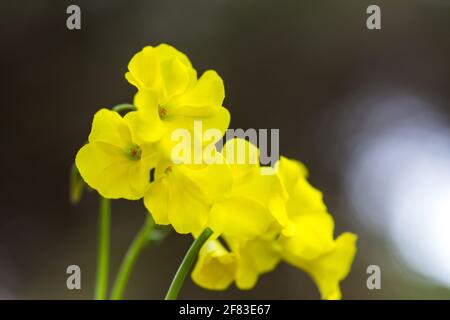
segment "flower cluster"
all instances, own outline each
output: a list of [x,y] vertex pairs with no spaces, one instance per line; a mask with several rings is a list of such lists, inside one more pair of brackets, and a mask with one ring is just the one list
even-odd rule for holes
[[[321,193],[308,183],[306,169],[301,163],[282,157],[271,170],[273,174],[261,174],[259,161],[249,161],[260,156],[258,148],[244,139],[235,138],[230,140],[219,150],[209,147],[221,139],[229,124],[231,114],[222,106],[225,95],[223,81],[215,71],[206,71],[199,78],[187,56],[165,43],[155,47],[147,46],[130,60],[125,78],[138,89],[133,102],[136,109],[123,116],[113,110],[101,109],[95,114],[87,144],[80,149],[76,157],[76,165],[84,181],[105,198],[137,200],[141,198],[157,224],[170,225],[180,234],[191,233],[195,238],[208,226],[214,233],[201,250],[191,278],[200,286],[212,290],[224,290],[234,281],[239,289],[249,289],[254,287],[260,274],[272,271],[281,260],[305,271],[314,279],[324,299],[337,299],[341,297],[339,283],[349,272],[355,253],[356,235],[346,232],[335,239],[333,235],[334,223],[323,202]],[[191,134],[194,145],[200,145],[205,160],[200,163],[185,160],[195,155],[196,149],[175,159],[173,150],[177,147],[176,132],[181,129]],[[208,128],[220,133],[205,138]],[[194,121],[202,124],[200,133],[194,129]]]

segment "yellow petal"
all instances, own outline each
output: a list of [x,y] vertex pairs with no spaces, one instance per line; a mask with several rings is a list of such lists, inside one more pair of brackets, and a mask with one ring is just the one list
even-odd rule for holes
[[286,207],[286,201],[280,180],[277,175],[266,175],[256,174],[250,179],[244,180],[240,184],[236,182],[233,186],[233,194],[239,194],[256,201],[263,206],[268,209],[272,216],[283,228],[283,234],[290,235],[295,231],[295,226],[289,217]]
[[160,72],[160,68],[158,56],[156,49],[150,46],[145,47],[139,52],[133,56],[128,65],[128,71],[125,76],[128,81],[132,84],[136,86],[139,90],[151,89],[155,90],[161,85]]
[[192,273],[192,280],[198,285],[206,289],[213,290],[224,290],[229,287],[233,281],[235,276],[236,262],[233,254],[229,253],[217,240],[208,240],[200,250],[197,262]]
[[201,107],[208,106],[221,106],[225,96],[225,92],[223,82],[219,75],[213,70],[208,70],[203,74],[192,89],[181,96],[170,102],[171,104],[181,106]]
[[227,238],[227,241],[233,249],[232,252],[236,252],[237,265],[236,278],[236,284],[238,288],[245,290],[251,289],[255,286],[259,276],[264,273],[272,271],[276,266],[280,260],[281,256],[276,248],[274,240],[267,240],[260,238],[244,242]]
[[233,196],[228,199],[214,204],[211,210],[209,223],[208,223],[211,229],[218,233],[223,233],[229,236],[237,237],[245,239],[251,239],[262,234],[266,231],[273,220],[268,210],[257,202],[251,199],[245,198],[241,196]]
[[280,176],[282,183],[285,188],[287,193],[291,193],[298,179],[302,178],[306,178],[308,173],[306,167],[300,162],[296,160],[289,159],[282,156],[276,165],[278,175]]
[[234,183],[233,184],[233,194],[238,194],[254,200],[269,210],[274,218],[283,228],[283,234],[290,235],[295,231],[295,226],[289,219],[285,203],[287,196],[283,189],[282,183],[279,175],[262,175],[260,171],[259,158],[259,151],[257,147],[244,139],[240,138],[235,138],[228,141],[224,146],[222,152],[224,158],[226,158],[232,170]]
[[192,65],[190,61],[186,55],[173,47],[173,46],[163,43],[155,47],[155,52],[159,59],[159,61],[164,62],[168,60],[177,59],[187,67],[192,67]]
[[208,206],[195,198],[188,192],[175,184],[168,177],[163,177],[150,184],[144,199],[144,204],[151,213],[157,224],[171,224],[178,233],[186,234],[187,233],[197,233],[202,230],[206,223],[209,209]]
[[165,90],[165,99],[175,96],[184,92],[187,88],[190,80],[188,68],[178,59],[171,59],[173,60],[164,61],[161,65],[161,73],[164,84]]
[[212,203],[216,201],[224,199],[230,192],[231,188],[231,174],[227,165],[175,165],[163,159],[157,167],[155,174],[155,182],[152,183],[146,195],[145,203],[150,212],[156,216],[155,219],[164,223],[170,222],[178,233],[190,233],[197,234],[205,229]]
[[129,186],[142,196],[143,196],[149,186],[150,182],[150,170],[155,167],[157,162],[159,158],[159,155],[153,144],[147,144],[141,146],[141,159],[138,161],[131,161],[130,166],[128,180]]
[[89,142],[98,142],[107,143],[116,146],[125,150],[127,148],[131,145],[131,134],[126,122],[124,120],[117,112],[102,108],[95,115],[92,123],[92,127],[91,132],[89,136]]
[[186,186],[177,184],[171,184],[169,188],[168,213],[168,219],[177,232],[183,234],[190,233],[197,234],[203,230],[206,226],[210,205],[207,204],[193,195],[191,191],[186,189]]
[[259,174],[259,165],[260,153],[257,147],[246,140],[241,138],[234,138],[227,141],[224,145],[222,150],[222,154],[231,168],[234,180],[236,185],[240,185],[246,183],[255,176]]
[[228,127],[230,120],[230,116],[229,112],[226,108],[219,106],[201,106],[197,107],[187,106],[175,106],[168,110],[168,116],[164,119],[166,124],[167,124],[173,129],[182,128],[186,128],[192,132],[194,129],[194,121],[202,121],[201,125],[202,129],[199,133],[203,134],[204,131],[211,128],[217,129],[223,133]]
[[356,235],[349,233],[344,233],[336,239],[336,245],[334,249],[314,259],[310,260],[301,259],[287,255],[285,257],[288,262],[304,270],[312,277],[319,289],[322,299],[340,299],[341,295],[339,283],[348,275],[356,252]]
[[130,112],[125,115],[124,120],[126,121],[130,128],[133,141],[139,144],[159,141],[166,131],[165,127],[159,116],[158,106],[155,99],[151,93],[146,91],[140,91],[135,96],[134,102],[138,109],[138,111]]
[[295,219],[297,215],[303,212],[309,213],[314,212],[322,212],[326,211],[326,207],[323,201],[322,193],[309,184],[307,180],[307,170],[300,162],[283,157],[276,163],[277,175],[281,182],[285,195],[287,195],[288,199],[286,206],[290,219]]
[[[167,129],[167,133],[161,141],[161,149],[164,150],[164,154],[170,156],[173,149],[179,142],[172,140],[172,136],[175,131],[180,129],[185,129],[189,132],[192,142],[192,146],[194,145],[194,141],[201,146],[217,142],[222,137],[229,125],[230,119],[230,115],[228,110],[222,107],[209,107],[187,108],[177,108],[172,115],[169,108],[169,115],[164,119],[164,123]],[[214,129],[219,132],[218,138],[215,134],[211,139],[204,138],[204,133],[210,129]],[[181,109],[183,114],[179,114],[176,112],[181,112]]]
[[321,213],[305,213],[298,215],[295,221],[296,229],[294,235],[288,237],[280,236],[280,241],[285,251],[300,258],[309,259],[313,259],[333,249],[335,245],[333,238],[334,223],[332,218],[326,211]]
[[256,285],[259,275],[257,271],[257,268],[254,263],[249,256],[244,255],[239,257],[239,265],[236,271],[236,285],[239,289],[244,290],[250,290]]
[[267,240],[260,238],[256,238],[258,239],[251,240],[245,243],[245,244],[240,251],[240,255],[246,255],[251,258],[256,269],[259,274],[269,272],[273,270],[281,259],[281,257],[277,249],[273,240]]
[[167,179],[157,179],[152,183],[151,183],[145,195],[144,200],[144,206],[148,209],[154,220],[156,224],[165,225],[171,224],[170,223],[168,216],[169,191],[169,187]]
[[[99,142],[94,142],[86,145],[80,149],[76,157],[76,163],[81,175],[88,185],[99,192],[103,197],[112,199],[123,198],[131,200],[136,200],[142,197],[144,190],[136,188],[142,186],[143,176],[146,173],[136,166],[140,166],[139,162],[130,160],[124,151],[117,147],[112,145]],[[149,179],[149,171],[148,173],[147,182]]]
[[192,191],[198,198],[207,203],[210,204],[223,200],[231,194],[232,178],[229,166],[225,164],[211,164],[209,165],[181,165],[176,168],[180,175],[179,185]]
[[319,212],[326,212],[327,209],[323,201],[323,197],[321,192],[313,187],[304,177],[300,177],[296,182],[293,189],[290,193],[288,201],[286,205],[287,209],[290,219],[295,220],[296,216],[300,215],[304,213]]

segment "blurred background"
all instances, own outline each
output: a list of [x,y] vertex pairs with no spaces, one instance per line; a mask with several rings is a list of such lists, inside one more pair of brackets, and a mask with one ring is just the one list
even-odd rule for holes
[[[68,184],[69,170],[77,151],[87,138],[92,118],[97,109],[131,101],[135,89],[123,79],[129,59],[144,46],[166,42],[186,53],[200,72],[213,68],[223,77],[226,89],[225,104],[232,113],[231,128],[280,128],[280,153],[301,160],[310,169],[310,182],[323,192],[328,206],[336,221],[336,235],[347,230],[359,234],[357,257],[350,274],[342,284],[343,297],[349,299],[449,299],[450,292],[450,1],[434,0],[250,1],[2,1],[0,7],[1,131],[0,270],[0,299],[89,299],[93,297],[97,247],[97,195],[87,192],[78,206],[70,206]],[[125,298],[162,299],[190,242],[191,237],[172,234],[162,244],[149,247],[143,252],[131,277]],[[240,291],[233,287],[223,292],[207,291],[195,286],[189,278],[179,297],[197,299],[246,298],[283,299],[316,299],[320,297],[313,283],[304,273],[282,263],[274,272],[262,276],[254,290]],[[126,249],[147,214],[140,202],[114,201],[112,217],[112,278]],[[82,271],[82,290],[69,291],[66,287],[66,266],[78,264]],[[66,7],[75,3],[81,7],[81,30],[70,31],[66,27]],[[380,5],[382,30],[371,31],[366,28],[366,8],[372,4]],[[373,264],[381,267],[382,290],[368,290],[366,268]]]

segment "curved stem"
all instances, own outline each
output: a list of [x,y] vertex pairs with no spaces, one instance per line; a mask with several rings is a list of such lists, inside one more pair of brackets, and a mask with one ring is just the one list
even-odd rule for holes
[[112,110],[115,111],[119,113],[125,111],[135,111],[137,110],[135,106],[131,104],[120,104],[113,107]]
[[98,300],[104,300],[106,297],[107,288],[108,284],[109,260],[109,252],[110,230],[110,220],[111,204],[111,200],[106,198],[100,197],[99,214],[99,231],[98,254],[97,276],[96,280],[95,299]]
[[154,228],[154,221],[148,216],[145,224],[144,224],[136,235],[133,241],[129,247],[127,252],[122,262],[115,280],[111,296],[111,299],[118,300],[122,298],[124,290],[126,286],[131,272],[136,262],[139,255],[142,250],[150,241],[150,235]]
[[191,268],[200,250],[203,245],[212,234],[213,232],[210,228],[206,228],[200,235],[197,239],[196,238],[187,252],[178,270],[173,279],[169,289],[166,295],[165,300],[176,300],[178,296],[180,290],[183,284],[187,274]]

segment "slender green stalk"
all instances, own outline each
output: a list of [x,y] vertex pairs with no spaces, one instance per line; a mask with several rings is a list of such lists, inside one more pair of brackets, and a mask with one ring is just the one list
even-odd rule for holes
[[119,113],[125,111],[133,111],[137,110],[135,106],[131,104],[119,104],[112,108],[112,110],[117,112]]
[[196,238],[187,252],[178,270],[173,279],[169,289],[166,295],[165,300],[176,300],[186,277],[194,262],[200,250],[203,245],[212,234],[213,232],[210,228],[206,228],[200,235],[197,239]]
[[122,262],[115,280],[111,296],[111,299],[115,300],[119,300],[122,298],[124,290],[126,286],[131,272],[135,264],[140,253],[150,241],[150,236],[154,228],[154,222],[149,216],[144,224],[136,235],[133,241],[129,247],[125,256]]
[[111,200],[106,198],[100,197],[99,214],[99,233],[98,254],[97,277],[96,281],[95,298],[97,300],[104,300],[106,296],[108,284],[109,262],[110,238],[110,224],[111,204]]

